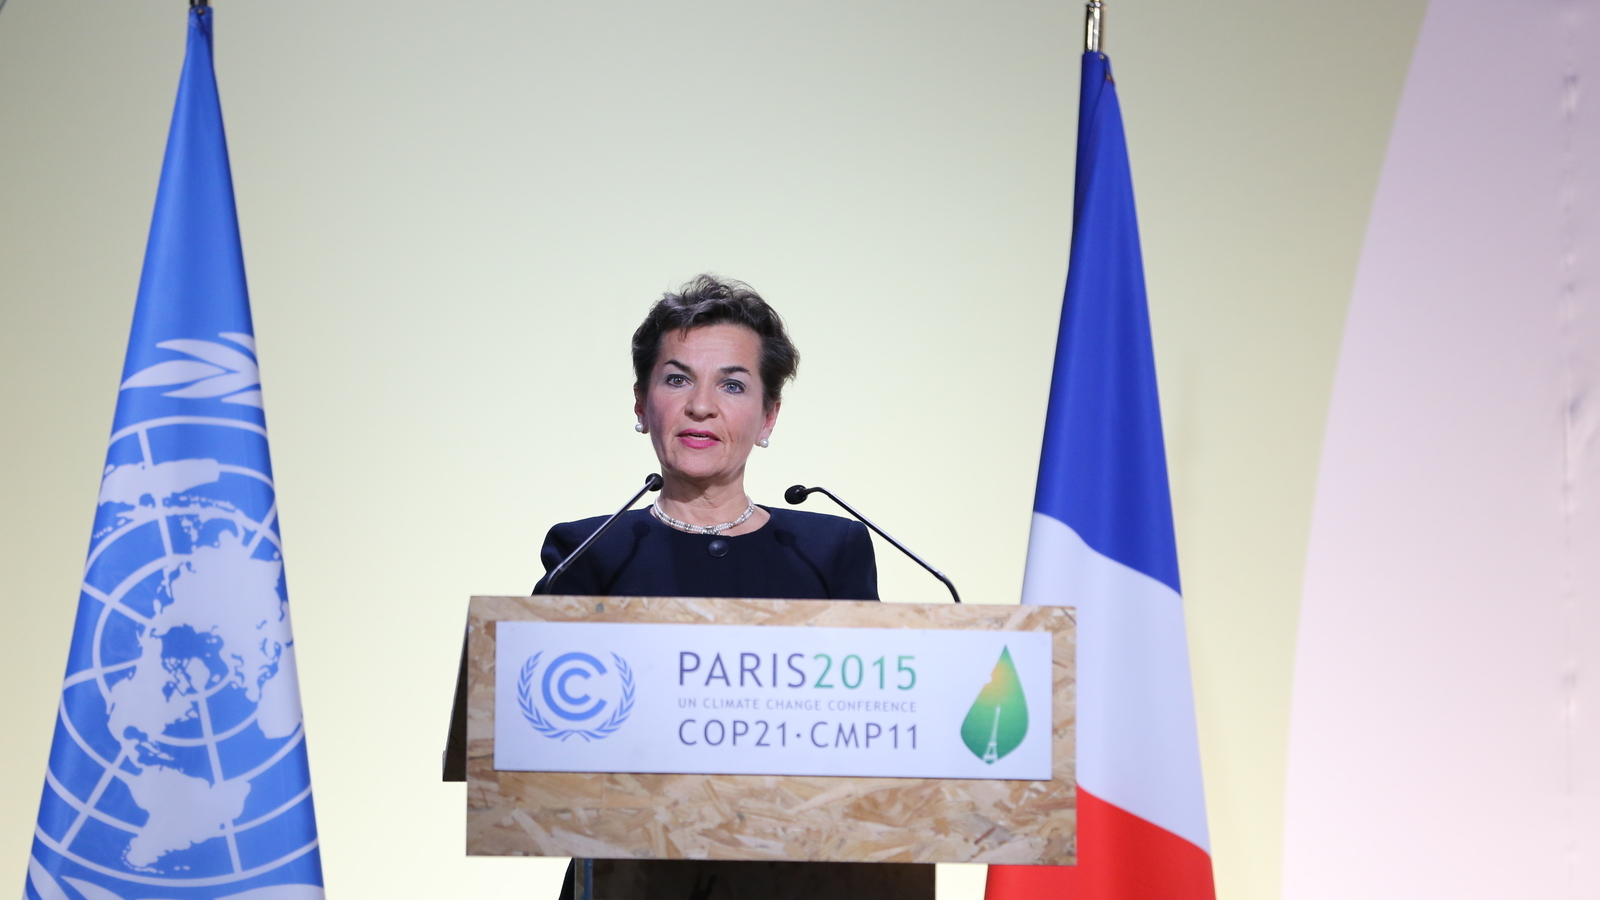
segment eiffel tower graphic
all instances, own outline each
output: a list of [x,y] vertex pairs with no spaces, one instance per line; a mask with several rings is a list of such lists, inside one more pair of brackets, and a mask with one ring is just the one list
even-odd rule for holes
[[1003,706],[996,706],[994,713],[994,720],[988,745],[981,759],[987,764],[993,764],[999,757],[997,746],[998,725]]

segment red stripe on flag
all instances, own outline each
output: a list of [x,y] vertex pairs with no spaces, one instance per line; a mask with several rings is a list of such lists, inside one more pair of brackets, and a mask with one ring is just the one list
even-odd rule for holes
[[1181,900],[1215,900],[1210,855],[1189,841],[1087,793],[1078,788],[1078,833],[1079,863],[1075,866],[989,866],[985,900]]

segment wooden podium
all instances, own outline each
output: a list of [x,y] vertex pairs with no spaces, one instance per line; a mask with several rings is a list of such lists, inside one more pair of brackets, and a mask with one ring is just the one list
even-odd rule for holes
[[[472,597],[458,704],[465,698],[464,747],[458,714],[446,760],[446,779],[464,763],[467,783],[467,854],[500,856],[568,856],[598,860],[745,860],[868,863],[974,863],[1064,865],[1076,862],[1075,721],[1075,618],[1070,608],[824,601],[613,597]],[[500,622],[652,623],[1025,632],[1049,633],[1050,699],[1049,730],[1051,779],[1034,781],[940,778],[499,771],[495,770],[496,638]]]

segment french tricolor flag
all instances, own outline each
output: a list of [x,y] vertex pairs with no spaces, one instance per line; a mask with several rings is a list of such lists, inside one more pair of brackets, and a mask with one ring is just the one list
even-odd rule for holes
[[1070,867],[990,866],[986,899],[1083,898],[1087,900],[1211,900],[1214,895],[1194,707],[1141,254],[1126,143],[1108,58],[1097,51],[1083,56],[1072,246],[1051,390],[1023,591],[1023,603],[1076,606],[1078,613],[1078,865]]

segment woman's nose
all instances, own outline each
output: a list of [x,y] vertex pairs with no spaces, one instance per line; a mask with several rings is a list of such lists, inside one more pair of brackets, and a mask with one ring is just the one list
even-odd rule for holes
[[697,419],[709,418],[717,414],[716,396],[713,389],[696,386],[688,399],[685,410],[688,415]]

